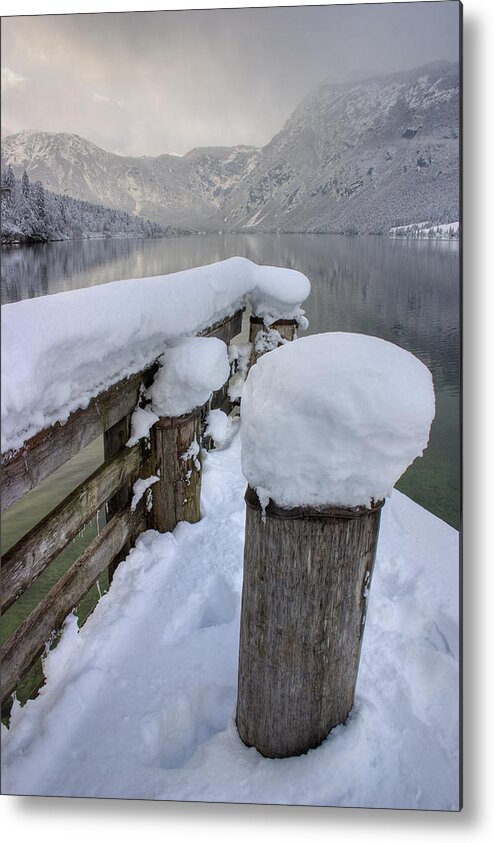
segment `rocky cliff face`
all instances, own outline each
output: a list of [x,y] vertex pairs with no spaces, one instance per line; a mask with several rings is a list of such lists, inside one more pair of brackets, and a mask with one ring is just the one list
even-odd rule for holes
[[370,232],[386,230],[397,219],[399,223],[424,219],[457,219],[459,211],[459,99],[458,66],[438,63],[406,74],[399,74],[349,85],[321,85],[296,110],[281,131],[263,150],[250,176],[239,183],[226,200],[228,225],[267,230],[329,232],[355,231]]
[[139,214],[180,231],[224,231],[228,230],[368,233],[385,231],[392,226],[427,220],[438,222],[459,219],[459,72],[457,64],[437,63],[410,71],[348,84],[322,84],[301,103],[278,134],[262,150],[249,147],[195,149],[183,156],[125,157],[109,153],[82,138],[69,134],[23,133],[5,138],[2,147],[3,162],[12,165],[18,176],[25,168],[31,180],[40,180],[51,190]]

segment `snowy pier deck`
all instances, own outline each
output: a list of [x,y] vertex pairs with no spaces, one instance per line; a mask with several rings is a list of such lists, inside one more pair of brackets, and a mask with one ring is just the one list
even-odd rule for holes
[[[8,699],[37,657],[44,652],[44,682],[35,698],[22,705],[14,698],[8,727],[2,725],[2,788],[4,793],[411,808],[454,810],[459,807],[458,533],[395,491],[384,508],[355,704],[346,724],[337,727],[319,747],[293,759],[269,760],[241,742],[234,724],[242,579],[246,482],[240,464],[240,421],[213,410],[239,399],[239,384],[230,378],[232,367],[246,369],[256,356],[284,342],[306,323],[300,306],[311,288],[302,274],[236,259],[170,276],[119,282],[2,307],[2,508],[7,508],[96,436],[104,433],[106,462],[7,553],[2,566],[2,611],[8,609],[101,506],[108,505],[106,526],[2,647],[2,700]],[[73,610],[104,569],[111,570],[111,585],[81,629]],[[250,345],[226,347],[239,334],[246,305],[252,308]],[[46,648],[54,631],[64,627],[56,648]],[[201,447],[212,436],[218,450],[207,452]]]
[[45,661],[46,683],[35,700],[13,707],[10,729],[3,730],[3,791],[8,793],[352,806],[395,807],[453,810],[458,808],[458,532],[395,490],[385,506],[365,632],[355,706],[348,723],[334,730],[321,746],[298,758],[270,761],[242,744],[234,725],[245,506],[245,481],[240,468],[239,435],[227,449],[209,452],[205,460],[202,493],[203,520],[196,524],[180,523],[172,533],[145,532],[116,572],[111,587],[80,631],[75,616],[68,617],[60,643]]

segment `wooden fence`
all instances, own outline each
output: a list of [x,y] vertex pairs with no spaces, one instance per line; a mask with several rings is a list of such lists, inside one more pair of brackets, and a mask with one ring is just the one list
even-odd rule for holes
[[[103,507],[107,509],[107,523],[98,535],[2,646],[2,704],[9,698],[34,663],[43,652],[54,631],[60,629],[66,616],[82,599],[107,568],[110,578],[116,565],[128,552],[139,533],[152,526],[164,529],[174,529],[178,514],[167,501],[166,486],[174,483],[172,458],[163,443],[163,437],[159,432],[151,437],[151,450],[140,442],[130,448],[125,447],[130,435],[130,419],[139,399],[141,385],[150,386],[157,368],[156,364],[115,384],[92,400],[86,409],[74,412],[64,425],[57,423],[33,436],[19,451],[5,455],[2,461],[2,513],[102,433],[104,440],[104,463],[14,545],[3,557],[1,572],[1,609],[3,613],[18,599]],[[161,474],[156,506],[148,513],[143,498],[133,512],[130,506],[133,484],[140,477],[148,477],[157,472]],[[201,335],[218,337],[228,343],[242,331],[243,309],[205,331]],[[226,386],[213,395],[203,414],[210,408],[230,409]],[[172,420],[159,420],[159,430],[181,427]],[[183,448],[183,439],[176,435],[177,448]],[[196,419],[190,430],[199,430]]]

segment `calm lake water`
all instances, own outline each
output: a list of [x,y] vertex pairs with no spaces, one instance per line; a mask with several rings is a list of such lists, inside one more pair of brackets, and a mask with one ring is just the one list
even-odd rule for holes
[[[373,334],[403,346],[422,360],[432,371],[436,393],[437,408],[428,450],[407,472],[397,487],[454,527],[459,527],[460,491],[460,462],[459,243],[452,241],[432,241],[394,240],[382,237],[351,237],[324,235],[210,235],[154,240],[99,240],[66,242],[2,249],[2,303],[123,279],[168,273],[240,255],[260,263],[299,269],[311,279],[312,293],[304,306],[310,322],[308,333],[336,330]],[[90,471],[101,452],[96,445],[89,452]]]

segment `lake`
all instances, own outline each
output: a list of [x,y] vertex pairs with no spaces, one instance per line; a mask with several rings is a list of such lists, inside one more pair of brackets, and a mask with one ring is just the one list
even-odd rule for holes
[[[460,519],[460,357],[459,344],[460,300],[459,292],[460,258],[458,242],[319,235],[236,235],[226,234],[148,240],[102,239],[2,248],[2,303],[125,279],[168,273],[241,255],[259,263],[283,266],[300,270],[308,276],[312,284],[312,292],[304,306],[310,322],[308,333],[338,330],[377,335],[406,348],[424,362],[433,374],[437,405],[429,446],[423,457],[414,463],[398,484],[398,488],[451,525],[458,527]],[[27,500],[5,518],[3,546],[8,546],[30,520],[31,503]],[[101,448],[97,443],[81,458],[75,470],[79,477],[92,470],[100,458]],[[65,484],[71,471],[70,466],[62,480]]]

